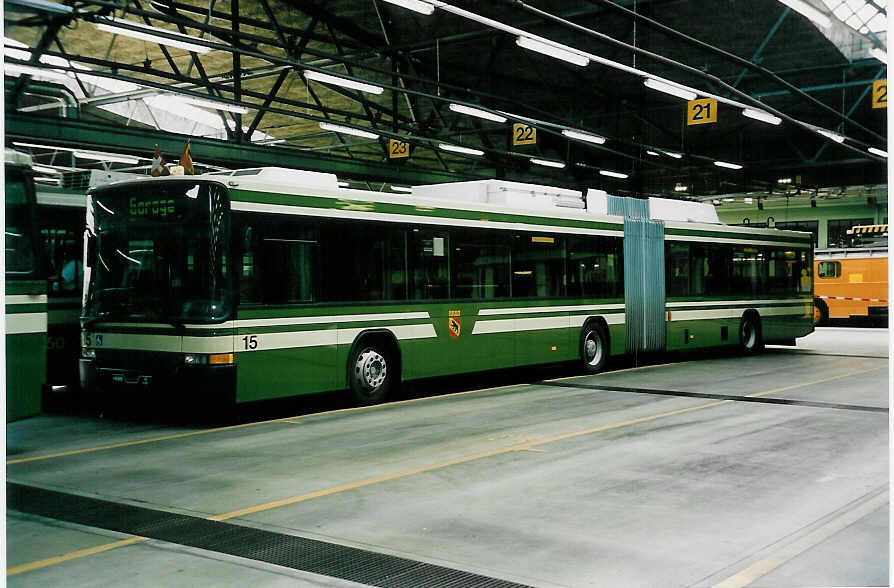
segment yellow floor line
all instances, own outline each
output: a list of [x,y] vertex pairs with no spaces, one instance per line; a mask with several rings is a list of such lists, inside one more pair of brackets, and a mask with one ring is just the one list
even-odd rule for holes
[[114,549],[142,542],[148,541],[148,538],[140,537],[132,537],[127,539],[72,552],[64,555],[49,558],[13,567],[7,569],[7,576],[11,576],[25,572],[31,571],[100,553]]
[[716,584],[713,588],[742,588],[751,584],[801,554],[825,541],[825,540],[889,503],[889,493],[885,491],[873,498],[842,513],[805,536],[780,547],[770,556],[756,562],[739,572]]
[[[480,453],[456,458],[401,471],[347,483],[283,499],[207,517],[209,520],[222,521],[277,508],[372,485],[399,479],[452,466],[519,451],[529,451],[539,446],[564,440],[648,422],[668,417],[705,409],[735,402],[731,400],[721,400],[699,405],[571,432],[538,440],[526,441]],[[141,536],[129,539],[19,566],[7,569],[7,576],[68,561],[147,540]],[[887,368],[886,365],[774,389],[749,395],[755,397],[813,385]]]

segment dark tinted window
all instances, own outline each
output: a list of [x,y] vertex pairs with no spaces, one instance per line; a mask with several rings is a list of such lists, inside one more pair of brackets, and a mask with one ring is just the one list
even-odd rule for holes
[[557,297],[565,295],[565,259],[564,238],[556,236],[527,233],[513,235],[512,268],[512,297]]
[[510,236],[504,231],[465,231],[455,230],[451,236],[451,257],[453,297],[463,299],[490,299],[510,296]]
[[618,238],[595,236],[569,236],[567,240],[566,281],[568,296],[581,297],[623,297],[623,240]]

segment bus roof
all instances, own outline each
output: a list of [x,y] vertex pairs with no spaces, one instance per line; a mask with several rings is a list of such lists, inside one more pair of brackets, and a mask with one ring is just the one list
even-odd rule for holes
[[[412,194],[378,192],[340,187],[334,174],[277,168],[250,168],[243,170],[219,171],[196,176],[144,177],[137,181],[143,182],[188,180],[192,178],[215,181],[228,186],[232,202],[241,202],[258,209],[284,211],[288,208],[314,208],[322,215],[326,209],[334,216],[376,217],[394,219],[396,215],[407,217],[427,217],[429,224],[436,217],[444,224],[486,223],[490,226],[517,224],[550,226],[583,227],[584,223],[602,224],[601,229],[613,234],[623,231],[624,215],[608,214],[608,194],[600,190],[588,190],[587,194],[570,189],[498,180],[486,180],[415,186]],[[773,243],[803,247],[812,245],[811,233],[725,225],[718,220],[711,204],[668,199],[650,198],[647,206],[649,218],[663,221],[668,238],[682,240],[691,235],[699,239],[726,242],[743,241]],[[316,205],[312,199],[329,199],[325,205]],[[557,222],[547,223],[546,218]],[[702,235],[692,235],[693,230]]]

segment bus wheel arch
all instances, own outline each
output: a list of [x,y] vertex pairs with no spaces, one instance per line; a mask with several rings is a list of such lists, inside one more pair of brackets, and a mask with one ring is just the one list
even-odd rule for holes
[[595,374],[603,370],[608,360],[610,353],[610,337],[607,323],[602,316],[588,317],[581,329],[579,347],[579,357],[580,365],[586,373]]
[[753,354],[761,352],[764,347],[761,318],[757,310],[753,309],[749,309],[744,312],[739,324],[739,346],[742,352],[748,354]]
[[813,323],[815,327],[825,325],[829,319],[829,311],[827,303],[822,298],[814,298],[814,314]]
[[348,356],[346,368],[346,381],[348,389],[355,402],[362,405],[370,405],[382,402],[400,383],[402,365],[400,347],[394,334],[388,329],[374,329],[359,333],[352,344]]

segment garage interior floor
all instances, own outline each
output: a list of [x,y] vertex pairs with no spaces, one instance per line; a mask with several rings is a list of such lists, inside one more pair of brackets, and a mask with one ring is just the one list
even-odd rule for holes
[[821,328],[793,348],[773,347],[760,356],[673,357],[671,362],[611,370],[595,376],[565,376],[411,399],[367,408],[327,410],[220,427],[51,413],[7,425],[7,581],[10,586],[255,586],[748,586],[875,586],[889,583],[889,365],[887,329]]

